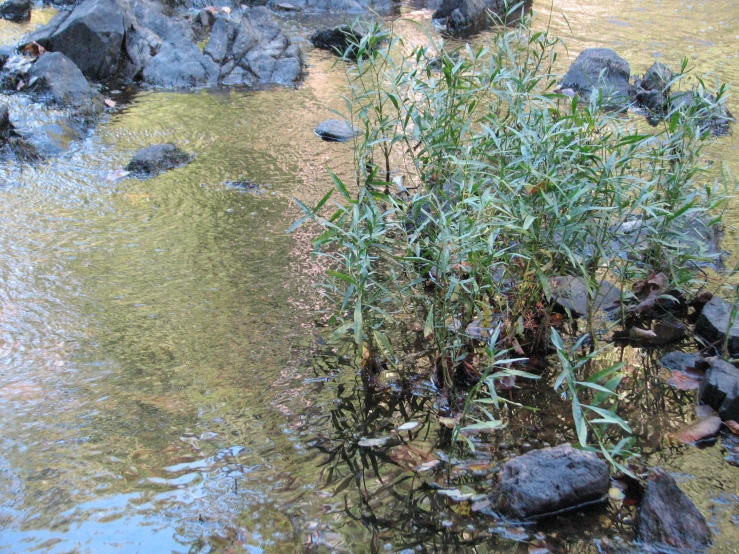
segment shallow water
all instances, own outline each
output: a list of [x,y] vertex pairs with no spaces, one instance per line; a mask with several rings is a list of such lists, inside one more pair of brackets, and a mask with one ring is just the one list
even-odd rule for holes
[[[358,450],[356,439],[387,434],[399,420],[426,418],[431,403],[388,377],[391,388],[365,393],[351,363],[322,345],[320,294],[311,286],[320,279],[320,263],[310,260],[310,237],[305,230],[289,236],[284,231],[298,215],[292,196],[315,202],[329,187],[326,166],[347,177],[352,169],[349,145],[322,143],[311,133],[314,126],[336,108],[344,74],[331,56],[308,48],[309,75],[300,89],[273,88],[251,92],[141,93],[61,155],[37,166],[0,165],[0,419],[0,550],[10,552],[193,552],[420,551],[526,552],[539,530],[553,551],[596,552],[599,538],[629,537],[629,515],[608,510],[570,523],[566,517],[538,530],[509,528],[454,512],[382,454]],[[614,1],[558,2],[551,19],[552,29],[568,43],[570,59],[586,46],[611,46],[631,62],[633,73],[644,69],[657,57],[673,65],[687,53],[698,73],[715,72],[721,80],[739,82],[739,7],[732,2]],[[650,462],[674,469],[717,533],[714,552],[736,552],[739,470],[725,463],[719,446],[700,450],[674,446],[662,437],[689,415],[690,396],[667,391],[638,352],[630,359],[636,428]],[[513,414],[503,437],[514,451],[568,438],[572,435],[554,393],[523,390],[514,394],[541,394],[540,404],[553,406],[548,417]],[[146,181],[110,179],[141,146],[170,140],[197,156],[192,164]],[[432,10],[403,7],[397,27],[420,42]],[[64,116],[11,96],[27,127],[47,125]],[[737,138],[724,137],[710,153],[736,169]],[[29,27],[0,22],[0,43],[13,42]],[[263,185],[259,193],[245,192],[222,183],[243,178]],[[319,21],[288,20],[288,29],[302,36]],[[549,22],[549,5],[536,5],[535,26]],[[414,440],[434,441],[439,431],[423,425]],[[519,446],[517,438],[534,433],[536,443]],[[51,16],[38,10],[30,26]],[[729,106],[739,114],[738,97]]]

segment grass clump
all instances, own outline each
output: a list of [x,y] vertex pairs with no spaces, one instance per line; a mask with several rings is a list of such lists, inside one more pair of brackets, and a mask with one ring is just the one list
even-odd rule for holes
[[[616,414],[618,402],[602,403],[606,396],[618,396],[619,368],[591,368],[598,335],[595,301],[603,280],[613,282],[621,292],[622,320],[633,297],[629,285],[663,272],[673,291],[688,292],[700,286],[700,265],[715,258],[696,229],[716,226],[733,187],[726,169],[713,179],[700,156],[711,135],[704,125],[706,107],[699,102],[669,111],[654,131],[621,114],[602,110],[597,92],[586,102],[555,93],[558,39],[524,25],[497,33],[488,46],[446,53],[443,42],[410,49],[399,36],[371,25],[356,46],[356,64],[349,66],[345,117],[363,133],[355,142],[355,183],[345,183],[333,174],[334,188],[314,208],[301,204],[306,216],[323,230],[314,242],[316,254],[332,258],[324,291],[335,307],[332,318],[338,336],[348,332],[364,351],[369,371],[386,364],[406,370],[397,346],[403,340],[397,324],[417,321],[427,342],[427,356],[439,387],[450,397],[457,395],[467,414],[479,399],[458,383],[474,384],[474,395],[498,407],[494,382],[507,376],[534,377],[513,367],[528,352],[546,347],[559,353],[564,371],[555,384],[571,399],[578,438],[584,447],[593,436],[603,445],[605,425],[629,429]],[[587,288],[586,330],[577,345],[590,350],[578,361],[553,328],[562,324],[552,310],[552,276],[575,276]],[[484,417],[472,425],[496,426],[495,416],[479,403]],[[695,95],[723,103],[725,88]],[[680,88],[682,73],[670,83],[673,90]],[[335,191],[340,201],[329,203]],[[385,47],[376,48],[378,35]]]

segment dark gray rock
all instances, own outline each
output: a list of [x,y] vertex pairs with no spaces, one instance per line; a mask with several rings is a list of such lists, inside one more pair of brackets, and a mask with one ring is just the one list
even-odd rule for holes
[[203,63],[203,55],[194,43],[189,44],[186,48],[176,45],[170,42],[163,42],[156,56],[147,63],[141,75],[145,82],[152,85],[165,88],[189,88],[207,84],[210,78],[218,75],[209,75]]
[[10,113],[7,104],[0,104],[0,142],[5,141],[11,136],[15,134],[15,129],[10,120]]
[[602,106],[612,108],[621,108],[627,106],[630,100],[630,68],[628,62],[616,54],[613,50],[605,48],[590,48],[582,51],[570,67],[561,84],[561,88],[568,88],[573,90],[587,100],[595,89],[599,90]]
[[104,109],[103,99],[100,93],[92,87],[80,70],[72,61],[63,54],[58,52],[47,52],[38,58],[30,69],[29,74],[33,83],[28,89],[33,92],[41,93],[54,103],[63,106],[70,106],[78,110],[83,115],[93,116]]
[[360,43],[364,36],[360,31],[353,29],[348,25],[343,25],[337,27],[317,31],[309,37],[310,42],[317,48],[321,49],[328,50],[340,56],[344,56],[350,59],[356,58],[356,45]]
[[666,95],[670,95],[670,83],[675,77],[670,68],[659,62],[655,62],[647,71],[642,80],[638,83],[640,87],[647,91],[657,91]]
[[67,18],[71,15],[71,11],[59,11],[47,24],[37,29],[25,36],[18,46],[21,48],[33,42],[40,44],[46,48],[47,45],[50,38]]
[[122,61],[123,46],[126,30],[130,22],[120,5],[114,0],[87,0],[74,9],[42,46],[53,52],[61,52],[76,64],[87,77],[94,79],[108,79],[116,74]]
[[531,2],[525,2],[514,14],[507,11],[514,3],[503,0],[443,0],[440,7],[435,11],[432,17],[436,20],[442,20],[447,32],[456,35],[465,35],[479,31],[486,28],[492,24],[505,24],[520,18],[524,13],[530,9]]
[[701,382],[699,390],[700,401],[714,409],[723,420],[730,420],[739,421],[739,369],[727,362],[719,358],[708,358],[707,361],[709,365]]
[[332,142],[345,142],[362,134],[358,128],[351,126],[346,120],[333,119],[329,119],[320,123],[314,130],[315,134],[325,141]]
[[693,503],[679,488],[673,477],[658,468],[650,471],[645,491],[636,520],[637,538],[644,543],[656,546],[669,547],[692,552],[704,549],[710,544],[711,535],[705,519]]
[[680,351],[675,351],[667,354],[659,359],[659,365],[668,370],[673,371],[690,372],[694,370],[705,371],[708,367],[708,363],[700,354],[694,353],[688,353]]
[[732,304],[715,294],[710,301],[705,304],[696,322],[695,329],[695,333],[710,343],[716,342],[721,346],[724,342],[728,333],[728,346],[729,354],[733,357],[739,356],[739,311],[734,321],[730,324]]
[[[570,311],[574,317],[586,316],[589,301],[588,290],[586,285],[582,278],[569,276],[551,277],[550,285],[553,301],[561,309]],[[593,304],[594,311],[605,310],[611,307],[621,299],[620,290],[610,282],[602,281]]]
[[20,22],[30,20],[32,4],[30,0],[6,0],[0,3],[0,18],[15,22]]
[[197,46],[192,23],[180,18],[165,15],[162,5],[146,0],[137,0],[130,6],[126,0],[86,0],[71,12],[52,20],[48,25],[26,37],[20,46],[36,41],[50,51],[61,52],[73,60],[86,75],[101,80],[116,77],[141,80],[150,85],[167,88],[187,88],[210,85],[249,86],[258,82],[291,85],[301,79],[303,68],[302,52],[282,32],[278,22],[266,8],[243,9],[242,17],[212,14],[205,9],[197,16],[203,21],[199,29],[203,36],[210,32],[209,41],[203,53]]
[[557,512],[604,500],[609,487],[609,470],[606,463],[593,454],[577,450],[567,443],[553,448],[546,448],[532,451],[512,459],[503,465],[499,474],[499,483],[492,495],[492,501],[495,509],[507,517],[522,520]]
[[170,143],[152,145],[137,152],[127,166],[126,170],[131,172],[135,176],[139,178],[147,178],[152,177],[169,170],[186,165],[192,161],[193,157]]

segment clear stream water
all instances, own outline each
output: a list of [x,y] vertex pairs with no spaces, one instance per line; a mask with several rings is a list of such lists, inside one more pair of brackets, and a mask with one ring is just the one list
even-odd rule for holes
[[[429,401],[409,394],[366,395],[350,364],[322,345],[317,283],[322,268],[310,260],[310,237],[304,230],[289,236],[284,232],[298,214],[292,195],[314,202],[330,187],[326,166],[346,176],[352,170],[349,145],[323,143],[312,134],[313,127],[337,107],[345,76],[333,58],[304,44],[310,71],[300,88],[251,91],[141,92],[81,140],[69,142],[59,127],[47,128],[64,153],[34,167],[0,164],[0,552],[82,553],[412,551],[529,552],[529,544],[516,539],[539,532],[554,551],[599,552],[599,538],[629,537],[629,521],[608,511],[581,519],[574,517],[528,530],[488,527],[483,519],[436,517],[436,503],[388,460],[365,455],[350,445],[359,437],[382,431],[399,418],[425,417]],[[698,74],[710,73],[724,81],[739,82],[739,5],[731,0],[695,1],[560,0],[534,3],[536,27],[550,26],[568,45],[567,60],[587,46],[610,46],[630,61],[633,74],[645,70],[656,58],[675,66],[685,54]],[[716,535],[712,553],[739,551],[739,469],[726,463],[720,446],[700,450],[670,444],[662,435],[690,416],[689,396],[664,389],[647,359],[635,351],[629,363],[635,427],[651,463],[668,466],[711,523]],[[146,181],[107,179],[141,147],[170,140],[198,156],[192,164]],[[413,3],[392,16],[400,31],[420,42],[423,29],[430,29],[431,8]],[[47,125],[59,115],[17,96],[2,97],[27,128]],[[539,426],[541,439],[554,443],[569,433],[561,406],[535,422],[522,418],[518,426]],[[0,44],[10,44],[54,13],[39,8],[28,25],[0,22]],[[721,138],[709,155],[726,160],[738,175],[737,138]],[[301,38],[326,20],[286,19],[287,32]],[[265,185],[260,194],[247,193],[222,183],[243,178]],[[726,247],[734,250],[737,234],[729,228]],[[729,106],[739,114],[739,95]]]

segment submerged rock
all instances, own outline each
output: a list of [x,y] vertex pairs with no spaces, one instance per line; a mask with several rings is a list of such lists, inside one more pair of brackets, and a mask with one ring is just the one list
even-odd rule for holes
[[345,142],[362,134],[361,130],[351,125],[345,120],[333,119],[329,119],[320,123],[314,130],[315,134],[325,141],[332,142]]
[[688,550],[692,552],[706,548],[710,543],[711,535],[705,519],[692,502],[679,488],[673,477],[657,467],[650,471],[645,491],[636,520],[637,538],[647,544]]
[[127,166],[126,170],[131,172],[135,176],[139,178],[147,178],[152,177],[169,170],[189,164],[194,157],[181,150],[171,143],[165,143],[152,145],[137,152]]
[[[508,14],[508,8],[514,4],[503,0],[443,0],[441,5],[432,16],[434,20],[442,20],[447,32],[457,35],[465,35],[482,30],[492,24],[499,23],[506,23],[510,17],[519,18],[520,14]],[[529,9],[531,2],[525,2],[520,10],[524,11]]]
[[696,322],[695,329],[696,334],[706,340],[707,343],[715,343],[723,344],[728,333],[728,349],[731,356],[736,357],[739,353],[739,314],[734,321],[730,321],[732,308],[732,304],[715,294],[704,306]]
[[[550,279],[550,286],[553,300],[560,309],[567,310],[575,317],[586,316],[589,302],[588,289],[582,277],[560,276]],[[620,289],[608,281],[601,281],[599,290],[593,303],[594,311],[607,310],[621,299]]]
[[722,420],[730,420],[739,421],[739,369],[727,362],[719,358],[707,358],[709,366],[700,385],[699,392],[700,401],[717,411]]
[[345,56],[351,58],[357,57],[354,51],[354,45],[358,44],[363,39],[364,35],[359,31],[347,25],[343,25],[334,28],[321,30],[316,32],[309,37],[310,42],[317,48],[321,49],[328,50],[340,56]]
[[31,9],[32,5],[30,0],[6,0],[0,3],[0,18],[3,19],[15,22],[27,21],[31,16]]
[[602,105],[611,108],[622,108],[629,104],[630,98],[630,68],[628,62],[616,54],[613,50],[605,48],[590,48],[582,51],[569,68],[560,86],[564,88],[571,89],[587,100],[596,88],[599,92]]
[[507,517],[518,519],[528,519],[604,500],[609,487],[609,470],[606,463],[593,454],[574,449],[570,444],[564,444],[556,447],[534,450],[510,460],[503,465],[499,474],[499,483],[492,495],[493,504],[497,510]]

